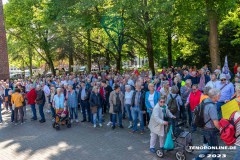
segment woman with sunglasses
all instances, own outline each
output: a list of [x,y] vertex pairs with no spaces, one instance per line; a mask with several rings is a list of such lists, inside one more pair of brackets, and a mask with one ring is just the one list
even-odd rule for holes
[[155,146],[157,139],[158,138],[159,138],[160,148],[163,148],[164,144],[165,136],[165,126],[169,125],[168,124],[168,119],[171,118],[176,118],[170,111],[165,103],[165,99],[163,98],[159,98],[158,102],[154,108],[152,114],[150,121],[149,126],[148,126],[151,132],[150,145],[150,152],[155,153]]

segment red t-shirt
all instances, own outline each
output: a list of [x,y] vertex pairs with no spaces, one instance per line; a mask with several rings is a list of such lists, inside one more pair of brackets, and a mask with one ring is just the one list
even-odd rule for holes
[[234,66],[234,74],[237,74],[237,70],[238,66]]

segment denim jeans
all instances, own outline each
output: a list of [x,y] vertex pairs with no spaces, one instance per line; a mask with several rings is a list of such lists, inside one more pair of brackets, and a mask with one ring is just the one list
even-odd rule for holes
[[11,122],[14,122],[14,111],[12,107],[11,108]]
[[128,119],[129,121],[133,121],[132,115],[131,112],[131,108],[130,110],[131,106],[130,104],[126,104],[125,107],[126,112],[127,110]]
[[30,104],[33,115],[32,119],[33,117],[33,119],[37,119],[36,108],[35,109],[35,104]]
[[133,131],[137,131],[138,129],[137,125],[138,123],[138,118],[140,122],[140,130],[143,131],[144,131],[144,125],[143,114],[143,110],[142,112],[138,106],[134,106],[133,108],[132,106],[132,111],[133,125]]
[[70,110],[70,119],[73,120],[73,115],[76,121],[78,118],[78,108],[76,107],[74,108],[69,108]]
[[2,122],[2,115],[1,110],[2,112],[2,102],[0,102],[0,122]]
[[[208,146],[219,146],[218,140],[217,131],[216,129],[202,129],[202,135],[205,137],[208,144]],[[220,154],[220,151],[218,150],[205,150],[201,151],[201,154],[204,154],[206,156],[211,153],[214,154]],[[199,156],[195,158],[197,159],[195,160],[199,160],[204,159],[199,157]],[[213,160],[217,160],[220,158],[215,157],[217,158],[213,158]]]
[[189,122],[189,126],[191,126],[192,131],[196,131],[197,127],[193,124],[192,125],[193,113],[191,110],[189,104],[188,106],[188,112]]
[[119,126],[122,126],[122,112],[119,112],[115,114],[112,114],[112,122],[113,120],[112,125],[115,126],[117,117],[118,115]]
[[98,118],[98,123],[101,124],[102,124],[102,107],[100,107],[97,109],[97,113],[94,113],[93,116],[93,124],[96,125],[97,121],[97,116]]
[[237,150],[237,151],[235,155],[233,160],[239,160],[240,154],[240,146],[236,146]]
[[86,120],[86,109],[87,111],[88,117],[88,121],[91,121],[91,114],[89,102],[86,100],[85,101],[81,100],[81,107],[83,116],[83,120]]
[[44,104],[40,104],[38,105],[39,109],[39,113],[41,117],[41,120],[45,120],[45,117],[43,109],[44,108]]
[[23,110],[23,106],[19,106],[21,107],[15,107],[14,112],[14,117],[15,115],[14,119],[16,124],[18,121],[18,111],[20,114],[20,119],[22,124],[23,122],[23,113],[24,115]]
[[52,115],[52,118],[55,118],[56,117],[56,113],[55,110],[52,105],[50,107]]

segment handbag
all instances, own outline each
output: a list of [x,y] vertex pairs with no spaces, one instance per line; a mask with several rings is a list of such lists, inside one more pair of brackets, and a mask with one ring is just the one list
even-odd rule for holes
[[164,147],[162,147],[166,150],[170,150],[174,149],[174,143],[172,137],[172,125],[170,125],[170,128],[167,134],[166,141],[165,139]]
[[97,113],[98,106],[97,108],[97,106],[93,106],[92,108],[91,106],[91,112],[93,113]]
[[118,113],[120,111],[120,107],[117,105],[113,105],[113,111],[114,113]]

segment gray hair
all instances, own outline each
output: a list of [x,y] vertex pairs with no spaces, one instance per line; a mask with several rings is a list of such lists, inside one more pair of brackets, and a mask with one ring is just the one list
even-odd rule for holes
[[57,88],[57,92],[63,90],[61,88]]
[[73,88],[73,85],[69,85],[67,86]]
[[165,80],[163,83],[163,87],[166,87],[169,83],[169,81]]
[[172,86],[171,91],[173,94],[177,94],[179,90],[177,86]]
[[30,88],[34,88],[34,85],[32,84],[29,85]]
[[140,82],[136,82],[135,86],[138,87],[142,88],[140,87],[142,86]]
[[208,93],[208,96],[211,98],[213,98],[220,95],[221,93],[222,92],[218,89],[215,88],[211,89],[210,89]]
[[204,68],[201,68],[201,70],[205,75],[206,72]]
[[127,88],[130,89],[131,89],[131,86],[129,85],[125,85],[126,90]]
[[42,87],[39,85],[37,85],[36,88],[39,89]]
[[203,89],[203,94],[208,95],[208,93],[211,89],[211,87],[207,86],[206,85]]
[[95,85],[92,89],[92,91],[94,91],[99,88],[96,86]]
[[191,79],[187,79],[185,82],[185,83],[192,84],[192,80]]

